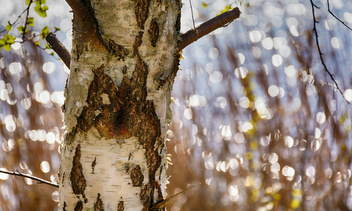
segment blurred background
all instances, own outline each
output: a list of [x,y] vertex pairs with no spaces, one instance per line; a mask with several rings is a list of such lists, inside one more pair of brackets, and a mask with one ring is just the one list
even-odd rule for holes
[[[196,26],[220,13],[224,9],[238,6],[242,12],[241,17],[226,27],[217,30],[186,48],[183,53],[180,70],[175,81],[172,106],[173,118],[168,131],[168,152],[171,156],[172,165],[168,168],[169,182],[167,191],[169,196],[187,188],[189,184],[201,184],[170,201],[166,210],[176,211],[181,210],[334,210],[352,210],[351,161],[352,140],[351,142],[352,60],[351,42],[352,32],[328,12],[328,2],[330,11],[348,26],[352,27],[352,2],[340,0],[315,0],[315,16],[320,45],[327,68],[333,75],[341,90],[341,94],[322,65],[315,39],[311,1],[249,0],[245,1],[205,0],[184,0],[182,11],[182,33],[193,28],[191,5]],[[65,2],[48,0],[47,18],[42,18],[31,11],[34,21],[34,27],[30,28],[28,41],[20,44],[21,36],[17,30],[12,30],[10,34],[19,37],[10,52],[0,49],[0,168],[34,175],[56,183],[60,159],[58,147],[62,141],[62,121],[61,106],[64,101],[63,92],[69,71],[56,55],[52,56],[38,35],[46,24],[52,32],[58,27],[57,36],[70,50],[72,29],[70,9]],[[0,210],[55,210],[58,202],[58,189],[27,179],[0,174]],[[25,1],[0,0],[1,37],[10,20],[12,24],[26,8]],[[23,15],[16,24],[24,23]],[[42,47],[36,47],[38,41]]]

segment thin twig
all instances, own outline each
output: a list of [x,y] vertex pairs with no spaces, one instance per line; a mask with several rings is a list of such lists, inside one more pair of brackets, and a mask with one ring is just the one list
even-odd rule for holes
[[39,182],[40,183],[41,183],[52,186],[57,188],[60,186],[58,185],[43,179],[30,175],[21,173],[17,171],[15,172],[4,170],[0,170],[0,173],[8,174],[10,175],[19,176],[31,179]]
[[191,12],[193,25],[194,31],[196,29],[195,24],[193,12],[193,8],[192,5],[191,0],[189,0]]
[[337,82],[334,77],[334,76],[329,70],[326,65],[324,60],[322,51],[321,50],[319,41],[318,36],[319,38],[316,26],[316,23],[318,23],[315,16],[315,8],[319,8],[318,6],[314,4],[313,0],[310,0],[312,12],[313,20],[313,30],[315,35],[315,39],[317,47],[319,54],[320,59],[326,73],[328,74],[335,85],[337,90],[339,91],[343,98],[349,105],[351,108],[351,105],[349,101],[345,98],[343,93]]
[[[32,3],[31,1],[30,4],[25,8],[27,9],[24,9],[13,23],[10,23],[12,26],[16,24],[17,22],[26,11],[28,12],[26,13],[28,13],[30,6]],[[0,32],[0,33],[4,33],[2,32],[8,31],[6,29],[1,31]],[[26,21],[27,23],[27,20]]]
[[344,22],[333,13],[330,9],[330,5],[329,0],[327,0],[327,5],[329,13],[337,20],[341,23],[347,28],[352,31],[352,28],[350,27]]
[[179,47],[179,51],[180,51],[190,44],[202,37],[219,28],[225,26],[233,21],[239,17],[241,13],[238,7],[237,7],[232,10],[223,13],[205,22],[195,29],[192,29],[185,33],[185,34],[181,35],[182,41]]
[[25,21],[23,33],[22,38],[22,42],[26,41],[25,40],[26,33],[28,21],[30,7],[32,4],[32,0],[31,0],[27,8],[27,11]]
[[187,191],[201,184],[200,182],[199,184],[193,185],[187,188],[186,189],[179,192],[165,199],[159,201],[151,207],[151,210],[158,210],[166,206],[166,205],[170,200]]

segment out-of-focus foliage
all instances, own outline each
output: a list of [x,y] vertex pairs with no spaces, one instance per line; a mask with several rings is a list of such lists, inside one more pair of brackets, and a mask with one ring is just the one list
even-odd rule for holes
[[[49,30],[57,32],[57,34],[65,44],[70,43],[71,33],[66,31],[71,27],[71,16],[67,5],[63,5],[64,2],[50,2],[50,10],[46,9],[46,2],[42,0],[38,1],[16,1],[0,0],[0,18],[1,22],[0,29],[0,53],[0,168],[12,171],[16,171],[36,176],[47,180],[56,183],[60,157],[58,147],[62,140],[62,116],[60,107],[64,102],[63,89],[68,72],[60,60],[48,55],[52,51],[38,46],[44,46],[44,39]],[[53,210],[57,207],[58,197],[58,190],[53,187],[41,184],[31,180],[4,174],[0,174],[0,210],[6,211],[27,210]],[[61,31],[53,26],[59,26],[65,29]],[[67,32],[69,38],[64,39]],[[29,14],[26,9],[29,9]]]
[[[8,18],[12,20],[3,20],[3,26],[5,21],[7,24],[4,29],[0,29],[0,49],[4,48],[3,49],[7,51],[11,51],[11,45],[15,44],[15,42],[22,43],[28,40],[36,42],[36,45],[40,46],[40,42],[38,40],[39,35],[43,41],[49,33],[49,28],[46,26],[42,28],[40,34],[35,34],[37,33],[31,29],[34,27],[34,17],[30,17],[31,7],[34,6],[34,10],[39,17],[35,18],[43,18],[47,17],[47,11],[49,8],[46,4],[46,0],[24,0],[21,2],[17,2],[17,4],[20,3],[27,5],[22,12],[18,16],[14,18],[13,16]],[[54,33],[61,29],[54,27],[55,30]],[[0,5],[6,4],[6,2],[1,2],[0,0]],[[15,4],[7,2],[7,4],[13,5]],[[12,29],[14,25],[17,31]],[[29,27],[31,32],[29,35]],[[20,34],[20,37],[15,36]]]
[[[59,161],[58,146],[61,141],[61,136],[62,118],[60,106],[63,102],[63,92],[53,91],[52,85],[50,84],[49,75],[55,71],[55,66],[53,62],[44,62],[43,57],[43,51],[36,46],[31,42],[26,42],[18,51],[12,50],[11,54],[4,51],[0,51],[0,140],[1,147],[0,160],[0,168],[33,175],[56,183],[58,177],[57,173],[59,166]],[[57,205],[58,196],[57,189],[49,186],[43,185],[29,179],[0,174],[0,210],[53,210]]]
[[[242,5],[240,18],[225,28],[217,30],[211,38],[199,40],[196,45],[186,48],[184,52],[186,59],[181,62],[182,69],[179,73],[174,88],[173,121],[168,133],[170,140],[168,150],[172,155],[173,165],[169,167],[170,182],[168,189],[171,195],[191,184],[202,182],[202,186],[188,192],[170,202],[168,210],[306,210],[352,210],[351,161],[351,108],[338,91],[322,67],[314,40],[312,12],[309,1],[252,0],[249,7]],[[347,101],[352,101],[352,66],[351,61],[352,33],[327,12],[326,1],[313,1],[321,9],[316,9],[318,33],[325,62],[339,84]],[[193,8],[199,8],[196,21],[201,22],[224,8],[228,1],[204,1],[207,7],[193,5]],[[346,23],[352,25],[352,3],[347,1],[330,1],[331,10]]]

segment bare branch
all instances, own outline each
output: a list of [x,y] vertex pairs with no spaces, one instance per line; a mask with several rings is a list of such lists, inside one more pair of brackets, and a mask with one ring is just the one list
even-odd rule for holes
[[58,185],[45,180],[31,175],[25,174],[23,174],[17,171],[15,172],[8,171],[4,170],[0,170],[0,174],[1,173],[17,176],[28,178],[39,182],[40,183],[46,184],[57,188],[60,186]]
[[193,28],[181,36],[182,40],[179,47],[179,51],[180,51],[189,45],[197,40],[213,31],[230,23],[239,17],[241,13],[238,7],[237,7],[232,10],[223,13],[203,23],[198,27],[194,30]]
[[57,39],[54,33],[50,33],[46,36],[46,40],[51,48],[56,52],[63,61],[68,68],[70,69],[71,55],[70,53],[60,41],[61,40]]
[[334,76],[327,67],[324,60],[322,51],[321,50],[319,41],[318,36],[317,28],[316,27],[316,23],[318,23],[318,21],[316,19],[315,12],[315,8],[320,8],[314,4],[313,0],[310,0],[312,12],[313,24],[313,30],[315,35],[315,39],[317,47],[319,54],[320,59],[326,73],[328,74],[335,85],[337,90],[339,91],[343,98],[349,105],[351,108],[351,105],[344,96],[343,92],[342,91],[334,77]]
[[352,28],[350,27],[344,22],[339,18],[336,16],[335,15],[330,9],[330,5],[329,0],[327,0],[327,4],[329,13],[337,20],[341,23],[347,28],[352,31]]
[[99,33],[98,24],[93,12],[91,6],[87,1],[79,0],[66,0],[66,1],[72,9],[74,14],[73,23],[75,33],[80,35],[76,37],[76,43],[79,49],[83,48],[84,44],[90,42],[92,47],[93,46],[96,48],[101,48],[108,49],[106,45],[102,40],[101,36]]
[[153,205],[151,209],[154,210],[158,210],[166,206],[166,205],[170,200],[187,191],[201,184],[200,182],[199,184],[193,185],[187,188],[186,189],[179,192],[165,199],[159,201],[155,204]]

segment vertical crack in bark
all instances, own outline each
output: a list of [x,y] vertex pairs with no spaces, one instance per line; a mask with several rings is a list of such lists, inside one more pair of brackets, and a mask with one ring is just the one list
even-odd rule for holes
[[65,201],[63,204],[63,211],[66,211],[66,207],[67,205]]
[[102,199],[100,197],[100,193],[98,193],[97,200],[94,204],[94,211],[104,211],[104,205]]
[[153,18],[150,24],[150,29],[148,30],[149,36],[150,41],[152,46],[155,47],[156,45],[157,40],[159,35],[159,27],[157,21],[157,19],[155,18]]
[[135,37],[135,41],[133,47],[133,54],[131,55],[135,56],[138,52],[138,48],[142,43],[143,32],[144,33],[143,31],[140,31],[138,35]]
[[141,187],[143,183],[144,178],[143,174],[139,165],[138,165],[133,169],[132,169],[131,173],[130,177],[131,176],[132,183],[134,187]]
[[82,195],[83,198],[85,198],[84,192],[86,187],[86,181],[83,174],[83,169],[82,165],[80,161],[81,156],[81,152],[80,147],[81,149],[80,143],[76,148],[75,154],[73,158],[73,163],[70,175],[70,180],[72,185],[72,189],[75,195]]
[[124,211],[124,201],[119,201],[117,211]]
[[95,156],[94,160],[91,165],[92,167],[92,174],[94,174],[94,170],[96,165],[96,158]]
[[141,28],[139,29],[144,29],[144,24],[148,16],[149,8],[149,1],[151,0],[136,0],[135,12],[138,26]]
[[149,209],[152,205],[152,194],[153,196],[152,192],[153,188],[151,188],[150,184],[145,184],[147,185],[143,185],[141,189],[140,195],[140,199],[144,207],[144,210],[149,210]]

